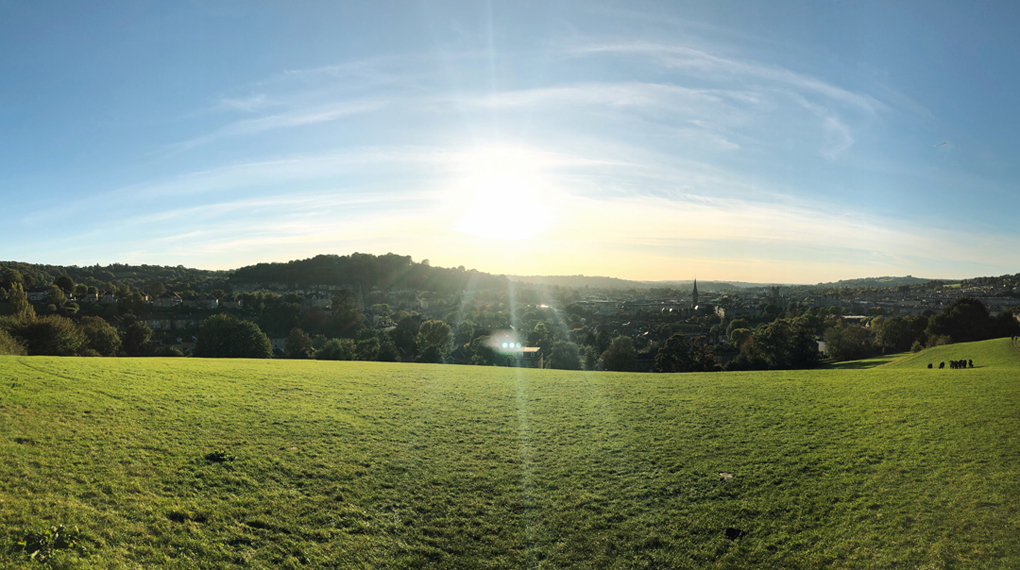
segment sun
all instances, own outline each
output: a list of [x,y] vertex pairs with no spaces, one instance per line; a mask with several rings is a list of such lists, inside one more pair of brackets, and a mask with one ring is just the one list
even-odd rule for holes
[[554,190],[549,180],[541,171],[540,162],[525,152],[500,149],[486,149],[469,153],[463,162],[462,177],[456,184],[453,194],[460,216],[455,226],[458,231],[474,236],[497,239],[528,239],[536,237],[546,230],[552,220],[552,210],[543,199]]

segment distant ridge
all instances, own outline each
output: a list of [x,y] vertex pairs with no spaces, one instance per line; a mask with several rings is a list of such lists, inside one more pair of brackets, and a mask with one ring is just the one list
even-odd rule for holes
[[941,279],[919,278],[908,275],[901,277],[888,276],[878,277],[858,278],[825,283],[820,283],[816,286],[843,287],[850,287],[854,288],[865,287],[894,287],[902,285],[909,285],[929,283],[933,281],[954,282],[959,281],[954,279]]
[[[576,288],[590,287],[600,289],[615,289],[619,290],[634,289],[656,289],[660,288],[679,289],[688,289],[692,287],[694,280],[644,281],[628,280],[610,277],[577,275],[569,276],[530,276],[509,275],[505,278],[521,283]],[[705,290],[722,291],[767,286],[764,284],[737,282],[713,281],[699,281],[699,288]]]

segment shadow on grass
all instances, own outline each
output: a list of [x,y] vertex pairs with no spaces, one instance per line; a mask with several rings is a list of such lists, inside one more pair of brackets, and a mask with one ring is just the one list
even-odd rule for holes
[[896,353],[898,354],[886,355],[859,360],[838,362],[828,361],[823,361],[819,368],[823,369],[842,370],[857,370],[874,368],[892,362],[910,354],[911,353]]

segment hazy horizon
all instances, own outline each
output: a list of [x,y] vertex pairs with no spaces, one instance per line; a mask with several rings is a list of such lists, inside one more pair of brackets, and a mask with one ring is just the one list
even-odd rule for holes
[[605,276],[637,281],[698,280],[809,284],[887,275],[999,275],[1020,272],[1017,178],[1017,116],[1018,7],[1007,2],[977,6],[924,2],[876,4],[777,2],[741,5],[709,3],[449,2],[380,5],[195,3],[9,4],[0,7],[0,143],[0,187],[4,201],[0,258],[56,265],[131,263],[221,269],[335,253],[398,253],[446,267],[462,265],[492,274]]

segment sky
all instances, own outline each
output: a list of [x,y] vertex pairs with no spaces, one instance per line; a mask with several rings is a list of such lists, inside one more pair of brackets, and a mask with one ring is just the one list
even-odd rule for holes
[[146,1],[126,2],[0,2],[0,259],[62,265],[150,264],[222,269],[329,254],[396,253],[442,266],[518,275],[597,275],[642,280],[723,280],[804,284],[889,274],[948,279],[1020,272],[1020,160],[1020,4],[1009,2],[720,1],[666,2],[370,2]]

